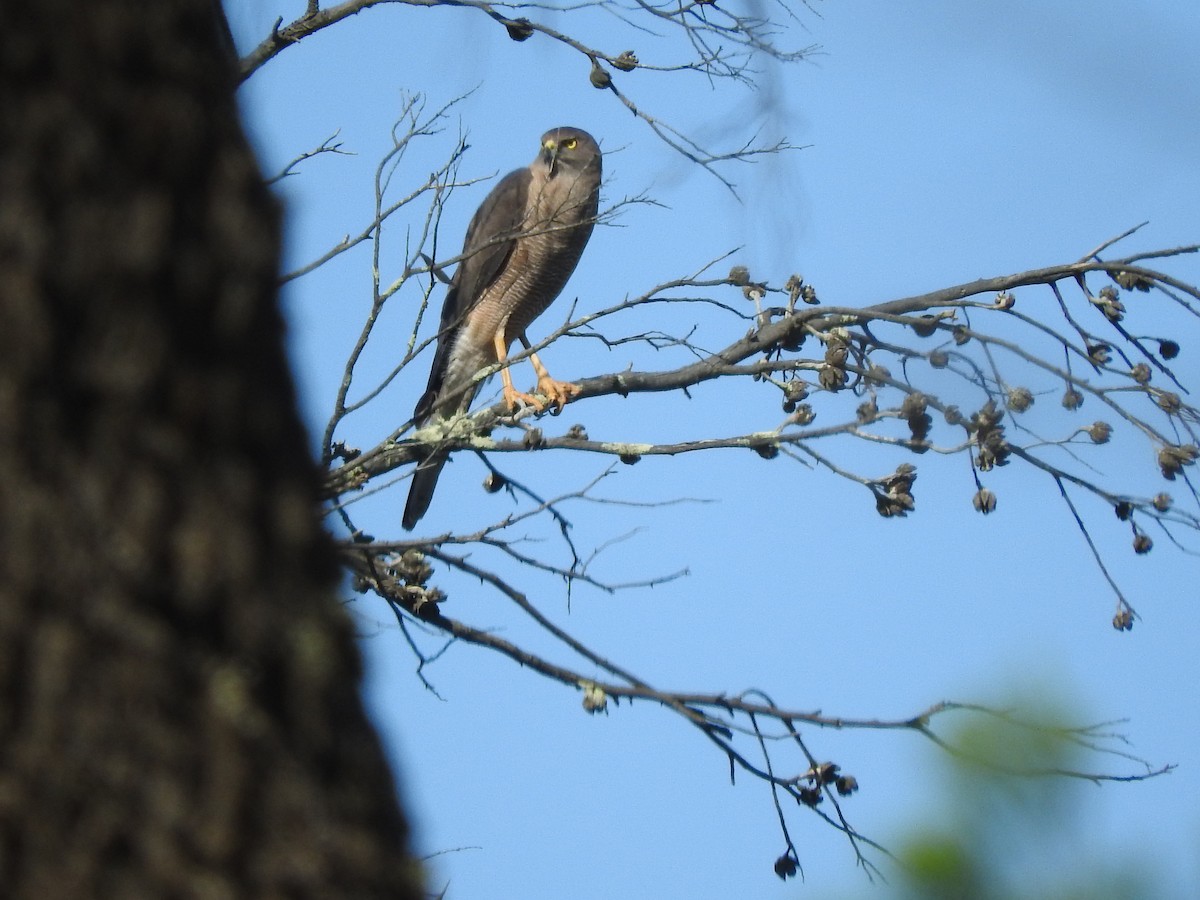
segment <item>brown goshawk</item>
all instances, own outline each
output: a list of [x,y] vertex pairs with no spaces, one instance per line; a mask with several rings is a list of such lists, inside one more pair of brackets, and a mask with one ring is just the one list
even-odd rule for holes
[[[524,331],[557,297],[577,265],[597,218],[602,155],[596,140],[580,128],[558,127],[542,136],[540,153],[528,167],[511,172],[500,181],[483,202],[469,224],[460,263],[449,286],[441,314],[438,341],[428,385],[415,408],[414,419],[418,427],[466,413],[480,388],[479,371],[505,360],[514,339],[530,347]],[[513,411],[524,402],[542,411],[548,404],[561,408],[579,389],[573,384],[552,380],[536,354],[530,354],[540,397],[515,391],[508,368],[500,368],[504,402]],[[446,454],[435,450],[420,462],[412,479],[402,525],[410,531],[428,509]]]

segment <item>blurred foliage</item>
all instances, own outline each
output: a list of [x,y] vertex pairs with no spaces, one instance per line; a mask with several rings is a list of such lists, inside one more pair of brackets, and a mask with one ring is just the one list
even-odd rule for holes
[[1077,724],[1079,714],[1069,712],[1071,705],[1025,696],[1003,706],[1022,711],[1018,719],[975,719],[952,735],[952,743],[962,754],[946,757],[939,779],[943,796],[931,822],[915,826],[893,844],[899,863],[885,896],[931,900],[1103,900],[1149,900],[1166,897],[1156,873],[1138,859],[1137,846],[1109,847],[1087,846],[1081,825],[1087,815],[1087,790],[1123,790],[1114,783],[1098,788],[1083,779],[1055,777],[1054,772],[1087,769],[1095,754],[1069,739],[1068,723]]

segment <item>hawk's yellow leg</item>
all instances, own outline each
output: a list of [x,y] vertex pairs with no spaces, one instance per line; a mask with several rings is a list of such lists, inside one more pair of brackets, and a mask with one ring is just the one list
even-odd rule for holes
[[[503,386],[503,401],[513,412],[523,403],[533,407],[538,412],[542,412],[548,405],[560,410],[581,390],[578,385],[553,379],[536,354],[530,353],[530,360],[538,377],[536,390],[545,396],[545,400],[533,395],[518,391],[514,388],[508,367],[500,369]],[[502,323],[493,338],[498,361],[503,364],[508,356],[504,332],[506,323]],[[531,345],[522,334],[519,339],[526,348]]]

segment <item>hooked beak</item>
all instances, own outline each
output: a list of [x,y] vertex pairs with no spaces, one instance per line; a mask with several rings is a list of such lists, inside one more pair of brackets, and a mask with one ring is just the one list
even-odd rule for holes
[[560,147],[557,141],[548,138],[543,145],[543,152],[542,157],[549,170],[549,174],[552,178],[556,173],[556,168]]

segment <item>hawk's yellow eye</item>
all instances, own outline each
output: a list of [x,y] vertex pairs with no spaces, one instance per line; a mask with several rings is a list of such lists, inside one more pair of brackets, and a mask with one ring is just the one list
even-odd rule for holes
[[577,139],[571,138],[564,142],[562,146],[568,150],[572,150],[576,149],[577,145]]

